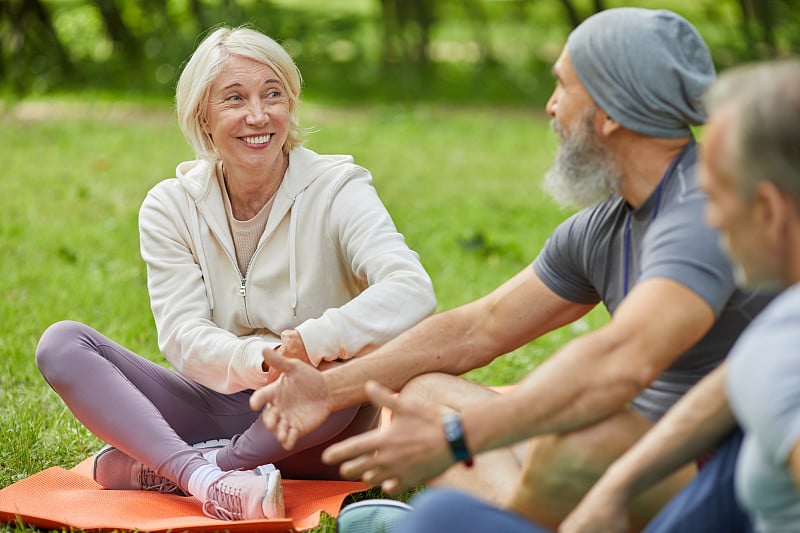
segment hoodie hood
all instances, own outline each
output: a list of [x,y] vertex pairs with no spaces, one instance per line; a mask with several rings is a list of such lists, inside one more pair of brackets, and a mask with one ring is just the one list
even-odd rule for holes
[[[314,152],[303,147],[297,147],[289,153],[289,164],[277,194],[287,197],[291,199],[304,190],[318,178],[325,173],[342,165],[353,165],[353,156],[345,155],[328,155],[322,158]],[[176,169],[176,177],[190,196],[197,202],[206,199],[215,186],[214,171],[217,162],[202,159],[181,162]]]
[[[277,191],[265,230],[260,240],[258,248],[269,238],[286,215],[290,215],[289,226],[288,252],[292,311],[296,315],[298,291],[297,286],[296,253],[297,243],[297,222],[300,215],[303,193],[312,183],[331,170],[342,172],[342,165],[353,166],[353,158],[348,155],[332,155],[321,157],[309,149],[300,146],[289,153],[289,164]],[[200,228],[201,217],[227,250],[232,262],[236,265],[235,247],[229,230],[222,195],[215,172],[216,162],[202,159],[182,162],[176,167],[176,177],[195,205],[191,215],[191,229],[197,248],[198,257],[202,270],[207,271],[207,258],[203,247]],[[214,310],[213,292],[208,278],[204,277],[210,304]],[[246,290],[248,271],[241,274],[241,290],[243,295]]]

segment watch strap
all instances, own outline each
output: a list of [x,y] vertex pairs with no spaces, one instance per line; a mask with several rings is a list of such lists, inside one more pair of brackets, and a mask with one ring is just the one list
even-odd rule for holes
[[460,415],[457,413],[448,413],[443,419],[443,423],[446,439],[449,444],[452,455],[455,460],[463,463],[468,467],[473,466],[473,458],[466,445],[463,428]]

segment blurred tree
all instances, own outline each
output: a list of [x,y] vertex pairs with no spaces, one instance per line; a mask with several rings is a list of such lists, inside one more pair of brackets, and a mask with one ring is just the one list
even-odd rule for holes
[[428,72],[429,63],[427,51],[429,47],[431,30],[436,20],[436,0],[378,0],[381,12],[383,49],[382,62],[384,67],[399,63],[409,63],[416,66],[423,75]]
[[[462,82],[464,95],[475,94],[475,79],[495,84],[502,99],[504,86],[518,87],[530,99],[540,77],[546,77],[553,50],[568,31],[594,12],[623,3],[619,0],[379,0],[369,9],[351,9],[317,0],[180,0],[0,0],[0,89],[30,94],[49,90],[100,86],[132,92],[143,90],[171,93],[176,73],[201,35],[214,25],[251,23],[287,45],[318,93],[328,88],[332,95],[359,95],[365,91],[390,96],[432,94],[437,87],[447,90]],[[682,0],[684,8],[702,28],[721,69],[740,61],[800,52],[800,0]],[[528,31],[532,25],[540,29],[534,36]]]
[[108,35],[114,44],[122,53],[126,59],[136,61],[140,56],[141,47],[139,41],[129,29],[120,11],[120,7],[115,0],[95,0],[95,3],[101,15]]
[[462,4],[467,13],[472,25],[475,40],[478,45],[481,59],[484,64],[491,65],[495,64],[496,60],[492,50],[490,35],[490,20],[482,2],[479,0],[464,0]]
[[774,9],[772,0],[739,0],[743,35],[748,49],[755,52],[754,57],[759,57],[758,49],[762,48],[764,53],[773,56],[776,50]]
[[52,77],[57,77],[62,72],[68,71],[71,66],[69,54],[60,40],[54,27],[50,13],[40,0],[2,0],[0,4],[0,79],[15,93],[26,93],[37,74],[49,70]]
[[[573,1],[571,0],[560,0],[565,12],[565,14],[569,23],[570,27],[574,28],[578,26],[586,17],[581,16]],[[592,0],[592,11],[587,16],[606,9],[604,0]]]
[[189,0],[189,9],[195,20],[197,24],[199,31],[202,31],[209,27],[209,24],[202,7],[201,0]]

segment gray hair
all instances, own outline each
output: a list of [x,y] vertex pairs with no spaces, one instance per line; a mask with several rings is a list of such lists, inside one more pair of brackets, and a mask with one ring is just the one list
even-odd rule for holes
[[295,63],[283,47],[271,38],[256,30],[245,27],[219,27],[205,38],[196,49],[184,67],[176,87],[176,108],[179,124],[185,138],[194,151],[197,158],[212,160],[216,159],[213,142],[203,128],[207,104],[211,86],[221,70],[223,64],[230,56],[235,55],[254,60],[266,65],[273,69],[287,92],[291,125],[288,137],[282,148],[285,153],[301,144],[299,124],[296,111],[299,106],[302,77]]
[[725,71],[712,86],[707,95],[707,103],[710,113],[729,112],[731,116],[729,142],[726,148],[731,159],[729,167],[740,193],[746,197],[751,197],[758,183],[764,180],[770,181],[789,194],[800,204],[800,59],[794,58],[745,65]]

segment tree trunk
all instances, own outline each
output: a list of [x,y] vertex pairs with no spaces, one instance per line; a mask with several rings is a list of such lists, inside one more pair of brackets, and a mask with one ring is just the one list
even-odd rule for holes
[[741,21],[741,29],[749,55],[751,58],[756,56],[756,48],[752,28],[752,6],[749,0],[739,0],[738,3],[740,11]]
[[572,28],[576,27],[580,24],[582,20],[575,7],[570,0],[561,0],[562,5],[565,9],[568,20]]
[[767,56],[773,56],[776,51],[776,44],[774,32],[774,13],[772,0],[754,0],[754,9],[760,24],[763,43],[766,47]]
[[49,13],[40,0],[25,0],[23,3],[23,18],[25,11],[30,12],[38,22],[57,56],[60,64],[65,68],[69,67],[70,63],[69,55],[59,39],[53,24]]
[[489,24],[487,15],[481,3],[476,0],[466,0],[464,5],[468,12],[473,26],[473,31],[480,50],[481,60],[485,63],[491,64],[496,63],[491,44],[488,29]]
[[189,5],[189,9],[196,23],[198,28],[198,32],[203,33],[209,26],[208,22],[203,12],[202,5],[200,0],[190,0]]
[[119,7],[114,0],[95,0],[95,3],[100,13],[108,35],[114,43],[127,58],[134,58],[139,56],[139,50],[137,41],[124,22]]

